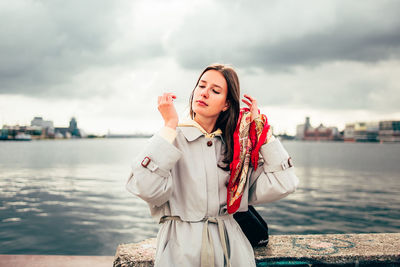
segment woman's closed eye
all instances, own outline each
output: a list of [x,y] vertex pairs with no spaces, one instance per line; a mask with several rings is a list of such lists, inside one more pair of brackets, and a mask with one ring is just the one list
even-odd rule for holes
[[[215,89],[212,89],[213,92],[217,94],[220,94],[220,92]],[[199,85],[199,88],[204,88],[207,86],[201,85]]]

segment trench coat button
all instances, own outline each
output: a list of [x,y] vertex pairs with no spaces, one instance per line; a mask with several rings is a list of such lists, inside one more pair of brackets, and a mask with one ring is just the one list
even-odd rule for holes
[[207,146],[210,146],[208,147],[212,146],[212,141],[211,140],[207,142]]

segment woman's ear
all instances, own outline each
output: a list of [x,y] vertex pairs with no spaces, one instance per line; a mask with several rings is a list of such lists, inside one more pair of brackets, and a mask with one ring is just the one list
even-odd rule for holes
[[229,105],[230,107],[228,99],[225,104],[225,107],[221,110],[224,112],[229,109]]
[[225,107],[221,110],[224,112],[229,109],[230,105],[230,104],[229,100],[226,100],[225,105]]

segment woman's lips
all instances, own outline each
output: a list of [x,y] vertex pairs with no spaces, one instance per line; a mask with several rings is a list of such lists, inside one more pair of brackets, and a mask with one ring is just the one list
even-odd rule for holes
[[201,106],[209,106],[203,101],[199,100],[197,101],[196,102]]

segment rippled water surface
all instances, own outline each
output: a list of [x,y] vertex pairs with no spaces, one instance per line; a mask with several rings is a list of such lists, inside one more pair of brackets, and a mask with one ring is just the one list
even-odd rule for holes
[[[130,162],[145,144],[146,139],[108,139],[98,140],[35,141],[29,142],[0,142],[0,254],[48,254],[113,255],[118,244],[139,241],[156,235],[159,226],[151,219],[146,202],[135,197],[125,190],[125,185],[130,169]],[[321,143],[303,142],[283,142],[285,147],[295,160],[296,172],[301,181],[297,192],[282,200],[256,207],[269,224],[271,234],[363,233],[370,232],[400,232],[400,144]]]

